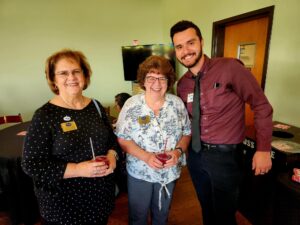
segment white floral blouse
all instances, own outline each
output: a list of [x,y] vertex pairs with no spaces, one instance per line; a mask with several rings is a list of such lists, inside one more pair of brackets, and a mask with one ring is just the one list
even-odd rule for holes
[[[151,152],[159,152],[165,149],[172,150],[176,147],[176,145],[183,135],[190,135],[191,133],[190,123],[186,109],[181,99],[173,94],[166,94],[164,104],[160,111],[158,116],[155,116],[154,112],[146,105],[144,93],[134,96],[127,100],[122,109],[118,118],[115,132],[117,136],[123,139],[133,141],[144,150]],[[178,164],[170,168],[157,170],[151,168],[143,161],[127,153],[126,167],[128,172],[132,177],[154,183],[158,182],[159,183],[166,184],[180,177],[181,166],[186,164],[185,154],[181,156]]]

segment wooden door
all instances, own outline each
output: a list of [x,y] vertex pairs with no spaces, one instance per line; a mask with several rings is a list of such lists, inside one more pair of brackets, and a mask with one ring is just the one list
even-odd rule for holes
[[[224,57],[228,57],[239,58],[252,73],[260,85],[262,84],[263,72],[263,68],[265,56],[266,42],[267,38],[268,24],[268,17],[263,17],[249,21],[243,22],[237,24],[229,25],[225,27],[224,47]],[[246,125],[253,125],[254,121],[254,117],[253,113],[248,104],[246,104]],[[241,55],[241,50],[247,46],[251,46],[251,49],[253,49],[253,53],[249,51],[249,55],[245,56],[245,60]],[[247,61],[246,57],[251,59]]]
[[[246,66],[253,74],[262,88],[264,90],[268,58],[268,53],[274,10],[274,6],[271,6],[243,14],[219,21],[213,23],[212,57],[232,57],[241,59],[246,65]],[[246,105],[246,125],[251,126],[254,122],[253,113],[248,105]],[[241,49],[252,49],[252,54],[242,56]],[[250,60],[245,60],[247,56]]]

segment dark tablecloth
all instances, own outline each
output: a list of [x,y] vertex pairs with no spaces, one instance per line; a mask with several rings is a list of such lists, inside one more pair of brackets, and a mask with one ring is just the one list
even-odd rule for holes
[[275,217],[274,221],[275,221],[274,225],[300,225],[300,183],[295,182],[291,180],[292,174],[291,170],[290,172],[280,173],[277,178],[277,190],[275,199],[276,199],[275,211],[274,213]]
[[30,122],[25,122],[0,130],[0,211],[8,211],[13,225],[21,223],[25,225],[34,225],[39,219],[39,214],[37,202],[34,192],[32,179],[23,172],[21,168],[21,163],[23,144],[25,137],[24,135],[17,135],[21,132],[26,131],[30,124]]

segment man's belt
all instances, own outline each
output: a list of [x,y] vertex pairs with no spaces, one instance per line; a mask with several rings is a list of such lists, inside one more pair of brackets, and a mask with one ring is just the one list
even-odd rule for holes
[[229,151],[236,150],[238,148],[239,144],[212,144],[201,142],[202,146],[202,149],[210,150],[214,150]]

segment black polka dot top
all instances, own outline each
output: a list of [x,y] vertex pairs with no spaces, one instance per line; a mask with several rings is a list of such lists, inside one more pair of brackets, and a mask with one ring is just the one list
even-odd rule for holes
[[108,149],[116,149],[116,139],[111,128],[103,107],[98,103],[101,109],[102,114],[101,118],[92,100],[84,109],[80,110],[67,109],[48,103],[44,105],[35,112],[25,140],[22,164],[22,169],[34,179],[35,191],[39,204],[41,216],[48,222],[64,225],[79,225],[102,224],[104,218],[106,219],[113,209],[114,203],[114,183],[112,175],[99,178],[84,178],[80,177],[76,178],[62,179],[68,162],[74,162],[76,163],[92,159],[92,154],[89,137],[92,137],[95,155],[107,154]]

